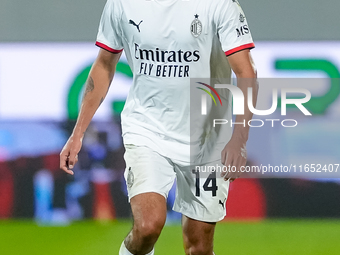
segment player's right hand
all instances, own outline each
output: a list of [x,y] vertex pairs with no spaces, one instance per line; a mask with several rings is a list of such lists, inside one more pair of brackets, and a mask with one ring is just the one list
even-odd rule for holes
[[74,173],[72,170],[74,166],[78,161],[78,154],[81,148],[82,144],[82,138],[84,137],[78,137],[71,135],[67,142],[63,148],[60,154],[60,169],[64,171],[69,174],[73,175]]

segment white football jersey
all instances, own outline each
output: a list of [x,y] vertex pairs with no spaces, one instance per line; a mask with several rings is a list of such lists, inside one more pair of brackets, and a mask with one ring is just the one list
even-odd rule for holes
[[[193,141],[203,149],[211,149],[214,143],[220,136],[219,132],[224,134],[223,145],[216,147],[219,151],[227,143],[231,136],[232,130],[229,125],[215,131],[210,125],[199,124],[196,129],[190,125],[190,82],[197,78],[230,78],[231,73],[226,56],[230,55],[238,51],[254,47],[249,28],[244,14],[237,0],[140,0],[108,0],[104,9],[100,23],[96,45],[111,52],[119,52],[124,49],[127,59],[133,73],[133,84],[128,95],[121,118],[124,143],[150,147],[162,155],[177,160],[189,162],[190,158],[190,146],[193,142],[192,134],[202,142]],[[232,103],[227,95],[225,109],[227,115],[231,118],[230,108]],[[206,121],[211,122],[211,116],[207,115]],[[205,154],[199,151],[195,154]]]

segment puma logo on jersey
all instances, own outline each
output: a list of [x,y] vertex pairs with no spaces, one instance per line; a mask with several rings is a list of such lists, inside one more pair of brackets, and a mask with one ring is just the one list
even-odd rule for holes
[[139,25],[144,21],[142,20],[140,21],[138,25],[132,20],[130,18],[129,23],[130,25],[131,23],[134,27],[135,25],[138,31],[139,33],[140,31]]
[[221,205],[223,209],[225,209],[225,205],[226,197],[225,200],[222,202],[220,199],[219,201],[220,206]]

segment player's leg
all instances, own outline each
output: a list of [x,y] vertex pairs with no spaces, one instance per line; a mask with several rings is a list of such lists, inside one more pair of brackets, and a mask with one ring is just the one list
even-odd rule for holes
[[184,247],[186,255],[213,255],[213,239],[215,227],[216,223],[212,223],[204,222],[192,219],[186,216],[183,216],[182,221],[183,235]]
[[130,201],[133,215],[133,227],[131,231],[125,239],[124,243],[126,248],[131,253],[126,253],[121,255],[129,254],[140,255],[153,254],[152,250],[158,238],[165,223],[167,210],[166,205],[166,201],[163,195],[152,192],[148,193],[145,193],[134,196]]
[[125,179],[127,183],[128,191],[133,217],[133,228],[123,242],[120,250],[119,255],[138,255],[153,254],[153,247],[158,238],[165,223],[167,210],[166,205],[166,197],[173,184],[175,177],[173,167],[168,160],[154,151],[146,147],[130,145],[125,145],[126,151],[124,156],[126,163]]
[[[216,223],[224,218],[226,213],[225,207],[229,188],[229,181],[224,181],[223,178],[220,178],[218,173],[214,171],[210,172],[200,172],[193,166],[186,166],[176,162],[175,167],[177,179],[177,196],[174,205],[174,210],[183,214],[183,220],[182,224],[184,245],[186,254],[194,255],[198,254],[207,255],[213,255],[213,241],[214,231]],[[210,165],[218,164],[219,161],[213,163]]]

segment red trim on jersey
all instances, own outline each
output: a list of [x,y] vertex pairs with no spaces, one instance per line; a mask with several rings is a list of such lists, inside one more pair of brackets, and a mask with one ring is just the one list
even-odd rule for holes
[[108,51],[114,53],[119,53],[123,51],[123,49],[119,50],[114,50],[116,49],[111,48],[104,44],[97,41],[95,44],[95,45]]
[[250,44],[245,44],[230,50],[225,52],[225,55],[228,56],[239,51],[246,49],[251,49],[255,47],[255,44],[253,43],[248,43]]

